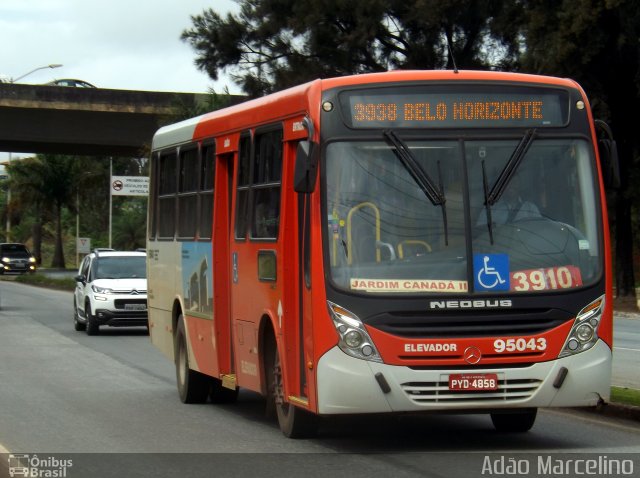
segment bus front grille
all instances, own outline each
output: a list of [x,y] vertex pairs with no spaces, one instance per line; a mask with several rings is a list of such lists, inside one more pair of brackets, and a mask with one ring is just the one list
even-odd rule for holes
[[490,402],[501,403],[524,400],[530,398],[540,386],[543,381],[536,379],[511,379],[498,381],[498,389],[490,391],[451,391],[447,380],[435,382],[412,382],[401,384],[402,389],[409,399],[417,405],[429,405],[441,403]]
[[384,313],[371,317],[365,321],[367,325],[395,336],[409,338],[445,338],[468,337],[493,337],[509,335],[533,335],[540,334],[559,326],[569,320],[573,320],[572,316],[565,311],[554,309],[530,311],[525,310],[504,312],[493,311],[489,312],[483,311],[463,312],[459,311],[455,313],[440,312],[436,314],[397,312]]

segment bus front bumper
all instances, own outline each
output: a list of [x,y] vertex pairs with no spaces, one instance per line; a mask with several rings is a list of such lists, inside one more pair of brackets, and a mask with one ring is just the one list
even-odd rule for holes
[[[480,369],[436,370],[419,370],[401,366],[395,366],[361,360],[348,356],[337,347],[332,348],[320,360],[317,368],[318,414],[339,414],[444,411],[491,410],[511,408],[595,406],[602,400],[609,401],[610,390],[612,354],[608,345],[600,340],[588,351],[553,361],[532,364],[521,367]],[[449,374],[476,374],[498,374],[499,389],[494,391],[449,391]],[[567,371],[565,379],[559,383],[563,368]]]

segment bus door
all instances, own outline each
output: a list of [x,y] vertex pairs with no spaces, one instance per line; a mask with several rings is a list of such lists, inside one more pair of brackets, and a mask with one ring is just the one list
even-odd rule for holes
[[238,386],[256,391],[260,390],[259,367],[259,357],[256,352],[257,348],[256,324],[260,317],[258,311],[264,309],[264,301],[260,293],[260,284],[257,278],[256,253],[257,245],[249,239],[250,219],[252,215],[251,201],[251,178],[252,136],[248,130],[240,135],[235,171],[228,170],[228,185],[233,185],[230,196],[233,200],[228,232],[229,249],[227,253],[228,273],[225,279],[228,283],[230,303],[229,309],[231,342],[231,356],[234,380]]
[[[297,204],[297,209],[295,213],[297,217],[297,238],[295,248],[298,260],[297,276],[295,280],[297,284],[296,288],[298,295],[296,300],[299,332],[296,362],[298,363],[299,383],[298,397],[304,405],[309,405],[308,401],[309,393],[307,379],[308,367],[304,364],[313,363],[312,315],[311,279],[310,275],[311,271],[310,263],[311,259],[310,251],[311,245],[311,195],[296,193],[295,197]],[[292,154],[295,159],[295,148],[292,148]]]
[[235,386],[235,369],[233,361],[233,348],[231,318],[232,317],[230,284],[231,268],[230,259],[231,222],[234,164],[234,153],[226,153],[216,156],[216,177],[214,209],[213,256],[214,323],[213,340],[214,352],[217,356],[218,374],[224,384],[230,387]]
[[[283,278],[286,285],[283,291],[285,311],[289,333],[285,334],[286,360],[289,367],[285,370],[288,396],[288,400],[300,406],[314,408],[314,397],[309,389],[313,389],[314,371],[307,365],[313,363],[313,338],[311,280],[311,212],[312,194],[295,193],[285,195],[283,202],[283,217],[289,227],[283,228],[282,250],[287,252],[285,259],[290,265],[284,267]],[[293,181],[298,141],[307,139],[309,132],[303,125],[305,120],[299,117],[284,122],[284,161],[288,173],[283,180],[283,190],[287,189]]]

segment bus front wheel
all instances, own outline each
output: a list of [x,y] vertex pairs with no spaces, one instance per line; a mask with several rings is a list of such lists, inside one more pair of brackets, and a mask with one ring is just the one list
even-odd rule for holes
[[517,412],[491,413],[491,419],[496,430],[500,432],[526,432],[530,430],[534,424],[537,414],[537,408],[525,409]]
[[182,315],[179,315],[178,324],[174,342],[174,350],[177,384],[180,398],[183,403],[202,403],[206,402],[210,389],[210,384],[209,377],[189,368],[189,361],[184,320]]
[[266,366],[267,373],[268,395],[267,400],[269,401],[268,408],[275,408],[279,426],[284,435],[290,438],[306,438],[315,436],[317,433],[317,416],[288,402],[285,397],[285,393],[281,363],[277,347],[274,338],[268,349],[268,362]]

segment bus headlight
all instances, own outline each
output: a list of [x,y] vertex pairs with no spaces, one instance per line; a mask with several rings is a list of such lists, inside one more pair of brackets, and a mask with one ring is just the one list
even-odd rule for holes
[[581,310],[577,316],[563,348],[559,356],[559,358],[583,352],[591,348],[597,342],[598,338],[597,332],[604,308],[605,300],[604,296],[602,296],[591,303]]
[[338,347],[347,354],[356,358],[378,362],[383,362],[372,340],[361,321],[356,315],[334,303],[327,301],[329,313],[333,322],[339,337]]

